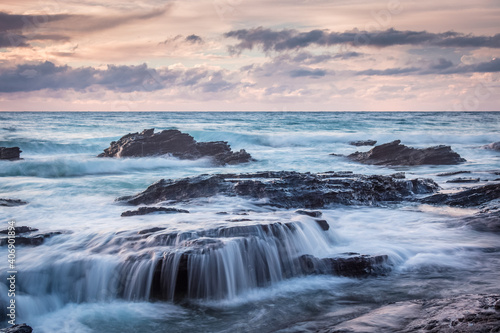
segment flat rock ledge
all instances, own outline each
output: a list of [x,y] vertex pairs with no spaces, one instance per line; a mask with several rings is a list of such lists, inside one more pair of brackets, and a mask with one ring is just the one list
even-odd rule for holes
[[392,142],[377,146],[367,152],[356,152],[347,156],[351,160],[366,164],[396,166],[431,165],[455,165],[466,161],[457,153],[452,150],[450,146],[441,145],[422,149],[413,148],[402,145],[400,139]]
[[439,187],[432,179],[401,179],[400,174],[395,177],[375,175],[370,176],[353,174],[348,172],[337,173],[333,171],[319,174],[279,171],[281,172],[266,172],[243,174],[227,174],[205,175],[175,180],[167,180],[163,179],[151,185],[144,191],[135,195],[123,197],[116,199],[132,205],[148,205],[166,201],[180,202],[198,198],[204,198],[218,195],[246,197],[252,199],[264,199],[266,205],[282,208],[320,208],[330,204],[357,205],[376,205],[382,202],[398,202],[408,199],[413,199],[416,194],[435,193]]
[[21,159],[20,157],[20,153],[22,152],[19,147],[0,147],[0,160],[17,160]]
[[250,154],[243,149],[237,152],[233,152],[227,142],[223,141],[207,142],[197,142],[191,135],[175,130],[165,130],[154,134],[154,129],[147,129],[140,133],[133,133],[125,135],[117,141],[111,142],[110,147],[106,148],[98,157],[139,157],[169,155],[182,159],[188,159],[192,160],[207,157],[211,157],[216,165],[231,165],[249,162],[253,160]]
[[181,209],[174,208],[168,207],[140,207],[139,209],[130,211],[126,211],[121,214],[122,217],[153,214],[168,214],[185,213],[189,213],[189,211]]
[[9,207],[13,207],[17,206],[26,205],[27,203],[27,202],[17,199],[10,199],[0,198],[0,206]]

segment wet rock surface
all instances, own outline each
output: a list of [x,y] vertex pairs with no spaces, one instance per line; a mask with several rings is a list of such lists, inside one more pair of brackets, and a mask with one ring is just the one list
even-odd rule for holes
[[448,182],[446,183],[478,183],[480,180],[480,178],[461,177],[460,177],[446,181]]
[[25,324],[17,324],[7,328],[0,329],[0,333],[30,333],[33,331],[31,327]]
[[367,152],[356,152],[347,156],[351,160],[366,164],[395,166],[430,165],[452,165],[461,163],[467,161],[462,158],[448,146],[443,145],[420,149],[409,147],[402,145],[400,139],[392,142],[377,146]]
[[[56,231],[52,232],[49,232],[30,235],[20,236],[16,235],[15,240],[15,246],[19,245],[36,246],[42,245],[46,240],[54,236],[69,233],[65,231]],[[8,237],[0,238],[0,246],[4,246],[8,245],[8,239]]]
[[10,199],[0,198],[0,206],[9,207],[13,207],[17,206],[26,205],[27,203],[27,202],[17,199]]
[[242,149],[238,152],[233,152],[227,142],[222,141],[210,142],[197,142],[191,135],[175,130],[165,130],[154,134],[154,129],[147,129],[140,133],[133,133],[125,135],[117,141],[111,142],[110,147],[106,148],[98,157],[137,157],[169,155],[182,159],[198,159],[204,157],[211,157],[216,165],[230,165],[249,162],[252,161],[252,156]]
[[[38,229],[27,226],[22,226],[18,227],[14,227],[14,231],[16,235],[26,233],[38,231]],[[0,231],[0,234],[8,234],[9,230],[7,229]]]
[[472,172],[470,171],[452,171],[454,172],[450,172],[440,173],[436,175],[440,177],[451,176],[461,174],[469,174]]
[[20,153],[22,152],[19,147],[0,147],[0,160],[19,160],[20,158]]
[[361,140],[357,141],[353,141],[349,142],[350,145],[357,146],[373,146],[378,142],[375,140]]
[[319,258],[309,255],[303,255],[298,259],[301,267],[304,274],[308,275],[317,274],[329,274],[339,276],[360,278],[387,273],[390,269],[387,264],[388,260],[388,256],[384,255],[373,256],[354,253],[345,255],[343,257],[325,258]]
[[123,217],[152,214],[168,214],[185,213],[189,213],[189,211],[182,209],[173,208],[169,207],[140,207],[139,209],[130,211],[126,211],[121,214],[122,218]]
[[330,172],[319,174],[303,173],[282,171],[280,172],[265,172],[246,174],[235,174],[205,175],[177,180],[161,180],[148,187],[145,191],[133,196],[123,197],[116,199],[133,205],[146,204],[152,204],[168,200],[175,201],[183,201],[198,198],[211,197],[216,195],[237,196],[255,199],[266,199],[266,205],[284,208],[320,208],[330,204],[359,205],[375,205],[382,202],[398,202],[418,194],[434,193],[439,187],[432,179],[397,179],[390,176],[382,176],[376,175],[370,176]]
[[422,199],[422,203],[433,204],[442,204],[451,206],[468,207],[475,207],[493,200],[500,198],[500,183],[495,184],[490,184],[465,190],[457,193],[449,194],[439,193]]

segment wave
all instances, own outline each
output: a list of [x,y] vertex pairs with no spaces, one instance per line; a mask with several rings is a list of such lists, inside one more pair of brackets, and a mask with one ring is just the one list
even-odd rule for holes
[[0,177],[19,176],[26,176],[46,178],[72,177],[89,175],[104,174],[122,174],[131,172],[135,172],[157,170],[172,168],[201,167],[208,167],[212,166],[210,159],[188,160],[180,160],[176,158],[170,157],[138,158],[125,158],[121,159],[109,158],[103,158],[59,157],[50,157],[44,158],[29,159],[11,162],[11,161],[0,162]]

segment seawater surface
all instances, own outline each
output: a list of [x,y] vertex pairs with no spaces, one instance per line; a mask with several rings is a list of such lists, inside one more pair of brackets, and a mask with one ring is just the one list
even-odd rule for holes
[[[241,198],[213,197],[174,205],[191,212],[186,214],[119,217],[122,212],[131,208],[115,202],[116,197],[135,194],[161,178],[174,179],[204,174],[291,170],[303,172],[346,171],[363,174],[390,174],[404,170],[407,178],[432,177],[444,190],[454,191],[467,185],[445,183],[451,177],[437,177],[438,173],[462,170],[472,171],[467,177],[480,177],[483,184],[499,178],[491,172],[500,169],[500,153],[479,148],[500,138],[500,113],[174,113],[0,113],[0,146],[19,146],[23,152],[21,161],[0,161],[0,197],[27,200],[28,206],[0,207],[0,229],[6,229],[8,221],[37,228],[42,232],[63,231],[68,233],[52,237],[38,247],[18,246],[16,254],[18,275],[16,299],[18,323],[26,322],[40,332],[301,332],[339,323],[391,302],[475,293],[499,293],[500,240],[498,235],[476,231],[453,223],[456,219],[475,213],[474,209],[435,207],[407,203],[377,207],[356,207],[338,206],[322,209],[323,217],[331,226],[327,232],[320,230],[314,220],[285,209],[272,209]],[[155,263],[164,251],[172,251],[172,243],[153,247],[132,245],[125,240],[146,228],[163,227],[163,233],[191,234],[226,226],[270,224],[292,222],[300,224],[300,233],[290,235],[282,231],[292,256],[307,254],[323,257],[348,252],[388,256],[393,270],[386,275],[362,279],[329,276],[285,277],[277,271],[270,275],[270,283],[262,284],[250,279],[241,246],[242,238],[236,236],[225,239],[225,250],[217,253],[217,263],[200,260],[200,265],[217,266],[225,275],[226,284],[218,286],[206,285],[206,295],[181,301],[160,301],[152,298],[148,289]],[[234,150],[246,149],[257,161],[237,166],[214,167],[208,159],[189,161],[166,157],[116,159],[95,157],[112,142],[129,133],[149,128],[182,130],[200,141],[227,141]],[[442,144],[448,145],[468,161],[458,166],[385,167],[362,165],[330,153],[345,154],[371,148],[350,146],[348,141],[375,139],[380,144],[399,139],[408,146],[425,147]],[[7,297],[7,249],[3,246],[0,250],[0,301],[4,314]],[[271,263],[278,256],[271,240],[265,238],[253,240]],[[229,222],[239,216],[252,221]]]

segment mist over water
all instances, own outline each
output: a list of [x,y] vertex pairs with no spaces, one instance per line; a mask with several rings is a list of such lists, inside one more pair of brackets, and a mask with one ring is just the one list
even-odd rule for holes
[[[500,113],[344,113],[0,113],[0,146],[19,146],[23,152],[20,161],[0,161],[0,197],[27,200],[28,206],[0,207],[0,229],[6,229],[8,220],[15,220],[17,225],[38,228],[41,232],[64,231],[36,247],[17,246],[17,323],[26,322],[39,332],[301,332],[302,323],[338,323],[388,303],[404,300],[444,297],[469,293],[499,293],[500,241],[498,234],[479,232],[453,222],[459,218],[476,213],[475,209],[436,207],[411,203],[395,204],[379,207],[355,207],[333,206],[321,210],[331,229],[323,231],[311,217],[296,214],[294,210],[271,208],[262,202],[222,196],[194,200],[174,205],[191,213],[120,217],[121,212],[134,208],[115,202],[116,197],[135,194],[159,179],[174,179],[204,174],[291,170],[303,172],[350,171],[361,174],[392,174],[403,170],[408,178],[431,177],[445,190],[453,191],[468,185],[445,183],[451,177],[436,177],[438,173],[462,170],[472,171],[467,177],[481,177],[481,185],[499,178],[490,171],[500,169],[500,154],[478,147],[500,140]],[[192,161],[163,157],[113,159],[95,158],[113,141],[128,133],[139,132],[146,128],[175,129],[191,134],[197,141],[227,141],[234,150],[245,149],[258,161],[234,166],[216,167],[207,159]],[[347,154],[372,148],[350,146],[348,141],[375,139],[380,144],[399,139],[407,146],[424,147],[442,144],[449,145],[468,162],[454,166],[383,167],[358,164],[330,153]],[[364,279],[329,276],[302,276],[294,273],[294,258],[305,253],[324,258],[348,252],[388,256],[389,273]],[[214,246],[209,254],[194,254],[190,264],[201,269],[188,287],[187,297],[179,301],[170,293],[160,300],[149,292],[157,281],[155,269],[161,263],[163,277],[173,273],[181,260],[178,248],[189,242],[211,238],[216,231],[225,230],[222,247]],[[5,281],[7,268],[7,248],[0,247],[0,281]],[[137,239],[138,231],[156,227],[165,228],[159,232]],[[0,306],[7,301],[7,284],[0,283]],[[273,237],[262,230],[262,225],[272,226]],[[264,270],[252,270],[261,262],[267,263]],[[244,236],[238,230],[251,230],[251,236]]]

